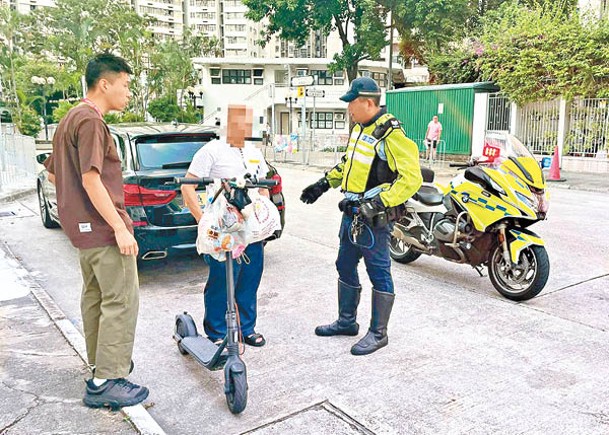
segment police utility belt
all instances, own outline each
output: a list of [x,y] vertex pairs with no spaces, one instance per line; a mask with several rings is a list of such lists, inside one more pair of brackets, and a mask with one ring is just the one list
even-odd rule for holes
[[346,198],[339,202],[338,206],[340,211],[349,217],[365,223],[372,228],[380,228],[385,226],[390,222],[396,220],[396,215],[394,212],[395,207],[386,208],[382,209],[377,207],[370,201],[363,200],[363,194],[360,199],[356,200]]

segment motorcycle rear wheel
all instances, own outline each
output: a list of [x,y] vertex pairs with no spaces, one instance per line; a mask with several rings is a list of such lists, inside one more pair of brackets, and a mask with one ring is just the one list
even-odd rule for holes
[[547,282],[549,275],[550,267],[548,255],[544,247],[535,245],[527,247],[520,252],[516,270],[513,269],[506,265],[502,254],[502,248],[499,244],[494,250],[488,265],[489,277],[493,285],[498,292],[508,299],[515,301],[524,301],[532,298],[539,294]]
[[392,235],[390,241],[390,254],[391,258],[398,262],[403,264],[407,264],[414,261],[420,257],[422,253],[414,249],[411,244],[409,244],[397,238]]

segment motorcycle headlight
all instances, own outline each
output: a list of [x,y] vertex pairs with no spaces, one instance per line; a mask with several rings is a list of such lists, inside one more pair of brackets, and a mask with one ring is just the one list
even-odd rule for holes
[[535,207],[534,201],[530,198],[519,192],[516,192],[516,195],[520,201],[521,201],[525,204],[530,208],[534,209],[536,212],[538,211],[536,205]]

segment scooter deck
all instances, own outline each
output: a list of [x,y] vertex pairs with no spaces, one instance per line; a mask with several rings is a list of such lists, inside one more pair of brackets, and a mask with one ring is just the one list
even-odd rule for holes
[[221,368],[225,363],[227,356],[226,350],[216,345],[206,338],[205,338],[200,335],[196,336],[190,336],[182,338],[180,345],[201,364],[207,368],[212,370]]

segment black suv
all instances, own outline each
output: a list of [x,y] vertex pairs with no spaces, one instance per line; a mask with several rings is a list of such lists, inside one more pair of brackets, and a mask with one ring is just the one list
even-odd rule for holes
[[[167,190],[167,183],[172,183],[174,178],[184,176],[196,151],[210,141],[217,138],[217,129],[198,125],[170,124],[120,124],[109,126],[122,162],[125,199],[126,208],[133,221],[135,236],[139,246],[139,258],[146,260],[161,259],[172,253],[194,250],[197,233],[197,224],[185,205],[179,190]],[[48,181],[48,173],[44,168],[38,175],[37,189],[41,216],[44,227],[51,228],[59,226],[54,185]],[[270,170],[266,177],[278,180],[278,185],[270,190],[271,199],[280,212],[283,229],[284,219],[284,199],[282,191],[281,178],[274,167],[267,162]],[[43,163],[50,153],[44,153],[37,156],[38,163]],[[281,230],[278,230],[270,239],[281,237]]]

